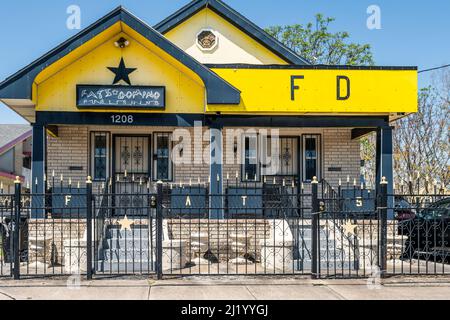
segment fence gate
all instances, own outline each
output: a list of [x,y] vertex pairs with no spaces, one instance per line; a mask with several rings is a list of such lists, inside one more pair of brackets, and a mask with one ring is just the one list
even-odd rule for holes
[[[92,272],[97,275],[148,274],[155,274],[158,269],[158,235],[162,232],[158,229],[157,204],[157,185],[141,177],[119,174],[115,180],[115,185],[104,189],[103,194],[94,196],[94,204],[92,221],[93,237],[92,241],[93,247],[92,266]],[[111,192],[119,186],[126,192],[120,193]]]
[[318,278],[323,277],[339,277],[344,278],[381,276],[386,273],[386,255],[387,224],[386,186],[382,186],[381,195],[377,201],[369,191],[354,186],[340,187],[336,190],[328,186],[322,188],[318,195],[317,184],[313,185],[313,217],[312,221],[313,227],[313,276]]

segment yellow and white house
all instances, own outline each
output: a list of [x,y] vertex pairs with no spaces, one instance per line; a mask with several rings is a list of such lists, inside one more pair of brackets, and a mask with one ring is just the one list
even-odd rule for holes
[[[0,84],[0,100],[33,125],[32,173],[33,193],[43,193],[47,179],[53,175],[71,180],[74,185],[92,175],[94,182],[107,183],[109,179],[132,177],[137,181],[163,181],[175,184],[202,183],[209,181],[210,195],[225,193],[225,181],[230,177],[238,177],[239,182],[262,181],[270,176],[282,177],[295,185],[308,184],[315,176],[333,185],[348,178],[360,180],[360,138],[371,132],[377,132],[377,185],[383,176],[392,182],[392,122],[417,110],[417,67],[366,67],[313,65],[267,34],[260,28],[219,0],[194,0],[153,27],[147,24],[122,7],[116,9],[7,79]],[[258,137],[262,131],[277,131],[280,164],[275,171],[267,172],[259,151],[265,147]],[[220,216],[220,209],[211,214]]]

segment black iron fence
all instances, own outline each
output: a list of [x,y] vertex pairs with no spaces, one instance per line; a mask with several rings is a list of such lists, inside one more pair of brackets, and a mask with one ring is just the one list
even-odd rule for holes
[[308,275],[315,277],[371,277],[406,274],[450,275],[450,226],[450,200],[443,189],[428,195],[388,194],[385,180],[377,192],[349,183],[334,187],[325,181],[303,184],[291,177],[267,177],[258,182],[243,182],[237,178],[224,180],[221,193],[211,193],[209,183],[185,184],[155,183],[141,178],[123,177],[130,185],[117,194],[113,180],[101,184],[90,181],[77,186],[51,181],[43,193],[22,193],[21,184],[17,181],[14,194],[0,194],[0,276],[17,278],[36,276],[83,275],[89,278],[100,276],[146,274],[160,278],[164,275]]

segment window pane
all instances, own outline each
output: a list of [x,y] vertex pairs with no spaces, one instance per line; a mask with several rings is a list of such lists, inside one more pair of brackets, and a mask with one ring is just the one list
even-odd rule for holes
[[93,133],[92,139],[93,143],[92,148],[93,146],[92,155],[92,164],[93,172],[92,174],[95,180],[102,180],[106,179],[108,166],[108,162],[107,158],[108,154],[108,141],[107,137],[108,137],[106,133]]
[[244,158],[244,167],[243,180],[258,180],[258,172],[257,141],[257,137],[245,137],[245,143],[244,147],[245,151]]
[[106,179],[106,157],[96,157],[94,161],[95,163],[94,165],[95,179],[99,180],[104,179]]
[[155,178],[158,180],[171,180],[171,174],[170,143],[170,134],[158,134],[156,137],[156,148],[155,152],[156,156],[156,171]]
[[315,158],[317,157],[316,150],[316,139],[314,138],[306,138],[305,141],[305,153],[306,158]]
[[95,138],[95,155],[98,156],[106,156],[106,135],[96,135]]
[[157,162],[157,179],[166,180],[170,179],[169,178],[169,159],[167,158],[159,158]]
[[319,166],[320,156],[319,152],[320,152],[319,148],[320,144],[320,135],[309,135],[304,137],[303,163],[304,163],[303,168],[304,166],[303,179],[310,182],[315,175],[320,180],[319,173]]
[[316,165],[317,161],[314,159],[307,159],[305,162],[305,180],[312,180],[313,177],[318,175],[316,173]]
[[169,138],[165,136],[161,136],[157,138],[157,153],[158,157],[169,157]]

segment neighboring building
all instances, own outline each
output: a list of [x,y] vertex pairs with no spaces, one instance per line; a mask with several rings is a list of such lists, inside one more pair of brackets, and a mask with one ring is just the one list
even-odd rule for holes
[[[314,176],[336,187],[340,180],[360,181],[360,137],[370,132],[377,131],[377,185],[383,176],[392,182],[392,135],[391,122],[417,110],[417,67],[364,67],[312,65],[219,0],[197,0],[190,3],[152,28],[123,8],[118,8],[0,84],[0,100],[33,124],[33,192],[42,193],[46,177],[63,175],[64,179],[83,183],[89,175],[97,182],[115,181],[133,176],[134,183],[162,181],[177,184],[209,182],[209,194],[226,193],[225,178],[238,176],[238,184],[280,177],[297,188],[302,182],[306,188]],[[279,129],[279,168],[268,172],[260,155],[265,146],[259,141],[260,129]],[[194,138],[182,142],[175,130],[181,128]],[[257,128],[255,132],[242,132],[230,137],[230,129]],[[187,156],[190,161],[173,164],[171,158]],[[129,193],[130,189],[117,186],[115,192]],[[199,133],[195,128],[195,123],[203,126]],[[211,206],[223,207],[219,200]],[[241,157],[244,161],[226,161]],[[210,148],[211,142],[216,145],[215,151]],[[216,210],[212,216],[222,216]]]
[[23,184],[23,186],[30,185],[31,175],[31,161],[32,139],[32,127],[28,125],[20,125],[6,124],[4,125],[0,125],[0,182],[3,188],[3,193],[11,193],[14,189],[14,182],[17,176],[19,176]]

